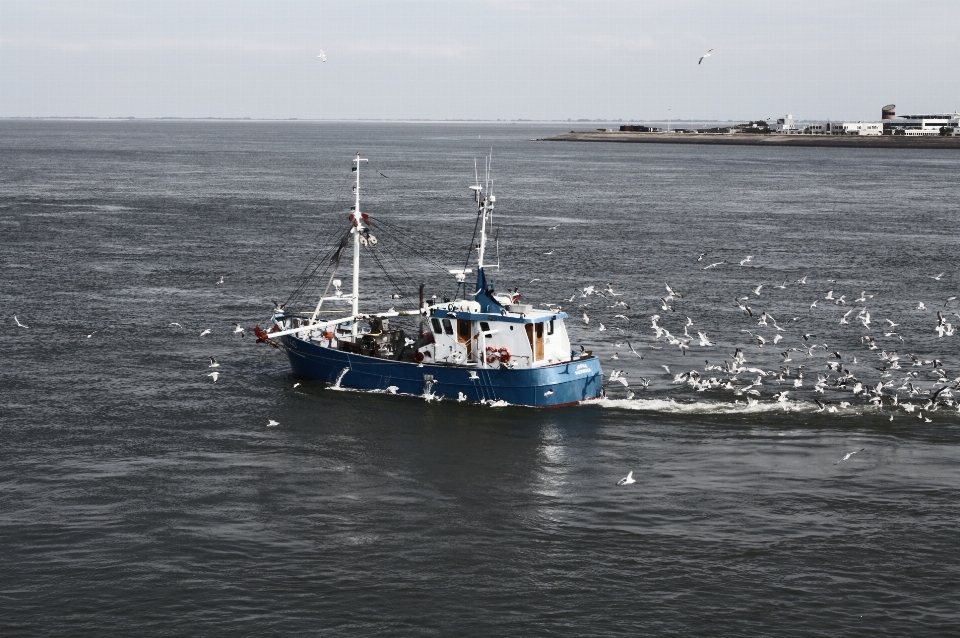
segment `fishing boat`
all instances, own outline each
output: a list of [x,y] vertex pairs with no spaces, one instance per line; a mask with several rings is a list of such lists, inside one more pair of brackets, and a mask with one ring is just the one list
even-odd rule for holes
[[[372,230],[383,223],[360,209],[361,166],[368,161],[357,154],[350,169],[355,172],[354,201],[345,231],[340,235],[326,264],[331,272],[313,310],[299,311],[289,308],[290,302],[276,304],[267,329],[255,327],[259,343],[269,343],[286,351],[294,374],[327,382],[339,387],[490,404],[547,407],[574,405],[601,397],[603,375],[599,360],[588,350],[572,351],[565,323],[568,315],[558,309],[537,309],[519,302],[519,295],[498,294],[484,267],[488,229],[496,199],[491,190],[488,168],[486,189],[480,185],[479,175],[471,188],[477,207],[479,241],[470,245],[476,252],[476,283],[472,291],[466,278],[473,273],[467,268],[448,270],[458,285],[454,298],[425,299],[422,284],[417,308],[361,313],[360,263],[365,250],[376,251],[379,240]],[[352,290],[344,292],[337,270],[352,243]],[[324,317],[330,312],[341,314],[332,320]],[[329,310],[339,305],[347,309]]]

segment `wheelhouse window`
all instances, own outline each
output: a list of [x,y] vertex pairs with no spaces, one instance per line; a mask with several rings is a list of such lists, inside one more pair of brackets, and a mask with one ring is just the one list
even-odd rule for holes
[[454,334],[453,328],[450,320],[445,318],[442,321],[445,334],[450,335]]
[[554,321],[552,318],[549,322],[547,329],[547,335],[553,335],[554,333]]
[[434,317],[431,322],[433,328],[433,332],[437,334],[442,334],[442,329],[440,321],[438,318]]

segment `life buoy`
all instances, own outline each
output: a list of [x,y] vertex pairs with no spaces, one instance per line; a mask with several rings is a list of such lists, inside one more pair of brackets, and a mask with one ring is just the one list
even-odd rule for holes
[[506,347],[499,348],[499,359],[501,363],[509,363],[512,356],[510,352]]

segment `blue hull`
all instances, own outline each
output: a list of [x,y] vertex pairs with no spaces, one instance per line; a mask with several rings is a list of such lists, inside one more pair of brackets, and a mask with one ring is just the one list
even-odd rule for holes
[[[484,369],[424,364],[388,360],[349,353],[321,346],[286,335],[282,340],[295,374],[332,383],[340,379],[340,386],[364,390],[384,390],[394,385],[400,394],[421,395],[430,388],[434,395],[456,400],[461,392],[472,402],[501,400],[514,405],[549,407],[575,404],[600,397],[602,385],[602,370],[598,359],[594,357],[534,369]],[[471,380],[471,371],[475,373],[477,379]]]

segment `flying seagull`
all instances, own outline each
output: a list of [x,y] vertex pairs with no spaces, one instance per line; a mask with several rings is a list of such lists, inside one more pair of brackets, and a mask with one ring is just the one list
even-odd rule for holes
[[279,425],[279,422],[271,419],[269,421],[268,419],[267,427],[275,427]]
[[712,52],[714,49],[712,47],[711,49],[701,56],[698,62],[698,65],[700,65],[704,59],[711,56]]
[[321,49],[317,57],[319,58],[324,62],[326,61],[326,57],[325,52]]
[[617,483],[617,485],[620,486],[632,484],[636,482],[632,475],[632,471],[630,471],[627,476],[621,479]]
[[833,464],[837,464],[840,462],[845,461],[852,457],[855,454],[859,452],[864,450],[866,448],[860,448],[862,449],[850,452],[849,452],[841,459],[835,463]]
[[30,327],[26,325],[21,323],[18,319],[16,315],[14,315],[14,318],[17,326],[23,328],[28,328]]

